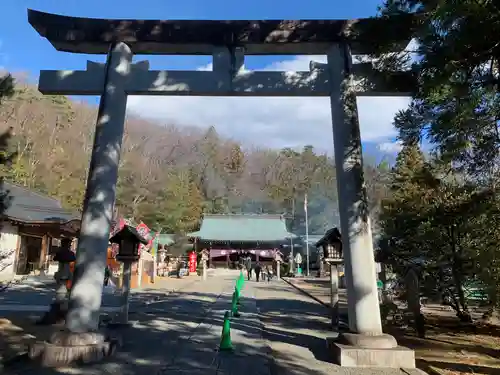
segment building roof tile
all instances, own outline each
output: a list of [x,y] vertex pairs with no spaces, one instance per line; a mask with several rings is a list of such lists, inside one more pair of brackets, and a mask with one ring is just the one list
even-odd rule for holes
[[202,240],[208,241],[261,242],[278,242],[283,241],[290,237],[294,238],[297,236],[292,233],[288,232],[284,218],[280,215],[244,214],[227,214],[225,215],[204,215],[200,230],[189,234],[190,237],[196,237]]
[[9,204],[4,214],[6,218],[23,222],[59,222],[63,223],[73,220],[79,220],[80,217],[63,208],[61,204],[58,200],[28,189],[24,187],[12,184],[4,181],[2,190],[8,193]]

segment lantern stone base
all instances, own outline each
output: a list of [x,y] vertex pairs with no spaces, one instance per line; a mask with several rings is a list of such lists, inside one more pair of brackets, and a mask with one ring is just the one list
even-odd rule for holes
[[344,367],[367,367],[390,368],[404,368],[411,369],[415,368],[415,356],[414,351],[398,345],[394,337],[385,334],[374,336],[363,335],[348,333],[342,333],[336,338],[327,338],[327,344],[335,362]]
[[68,309],[68,305],[67,301],[59,301],[55,300],[50,306],[49,310],[43,315],[41,317],[35,324],[42,325],[51,325],[64,324]]
[[114,354],[121,343],[117,338],[111,338],[99,332],[81,333],[74,333],[66,331],[60,331],[53,334],[49,342],[36,342],[29,347],[28,355],[30,359],[38,363],[43,367],[59,367],[66,366],[78,363],[90,363],[99,361]]
[[129,328],[134,326],[137,322],[138,321],[125,321],[115,320],[111,320],[111,321],[107,323],[106,327],[110,329],[114,329]]

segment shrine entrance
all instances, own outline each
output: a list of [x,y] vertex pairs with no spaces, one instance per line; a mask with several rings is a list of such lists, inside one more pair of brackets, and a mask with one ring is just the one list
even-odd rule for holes
[[[349,327],[354,336],[344,335],[345,342],[363,348],[396,348],[395,339],[382,334],[372,241],[363,176],[360,135],[355,95],[387,96],[406,95],[413,89],[413,76],[405,72],[381,73],[369,63],[353,64],[352,54],[369,55],[377,52],[373,38],[380,34],[398,35],[400,43],[394,46],[396,53],[404,49],[411,39],[411,19],[392,18],[348,20],[248,21],[198,21],[112,20],[69,17],[28,10],[28,19],[35,30],[58,50],[72,53],[107,54],[106,64],[88,62],[84,71],[40,71],[39,89],[43,94],[60,95],[97,95],[101,96],[81,227],[75,284],[71,294],[67,328],[74,333],[97,328],[102,282],[106,253],[115,196],[115,192],[128,95],[257,96],[307,96],[330,97],[333,139],[348,295]],[[245,55],[327,55],[327,64],[311,62],[309,71],[291,72],[259,71],[243,71]],[[132,63],[132,55],[212,55],[213,71],[150,71],[148,61]]]

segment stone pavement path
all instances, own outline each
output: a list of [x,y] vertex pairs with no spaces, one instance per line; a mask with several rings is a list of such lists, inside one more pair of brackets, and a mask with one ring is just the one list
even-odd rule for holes
[[182,290],[173,292],[143,307],[130,317],[138,322],[132,327],[118,331],[123,338],[123,347],[114,357],[100,363],[82,367],[55,369],[42,369],[23,364],[4,369],[3,373],[7,375],[60,375],[64,374],[93,375],[174,375],[178,374],[235,375],[323,375],[330,374],[383,375],[418,374],[414,371],[358,369],[345,369],[330,363],[325,341],[326,336],[331,334],[325,306],[317,303],[280,280],[270,282],[246,282],[243,294],[240,318],[234,318],[231,323],[231,336],[235,352],[219,352],[218,348],[224,312],[230,308],[230,300],[238,272],[218,275],[203,282],[186,285]]
[[[4,316],[8,312],[34,312],[39,314],[44,311],[47,311],[54,297],[55,283],[48,278],[46,280],[33,278],[20,283],[11,285],[0,292],[0,317]],[[197,276],[190,276],[179,279],[173,278],[164,279],[140,289],[132,289],[130,298],[131,310],[135,309],[137,304],[148,302],[173,291],[181,289],[191,284],[201,281],[201,278]],[[103,311],[108,312],[116,311],[120,309],[121,301],[121,292],[119,289],[110,294],[109,290],[104,292],[102,301]]]
[[[51,285],[31,282],[12,288],[4,294],[0,293],[0,368],[3,360],[8,360],[25,352],[28,344],[36,339],[42,340],[48,339],[53,331],[54,327],[39,326],[33,323],[48,309],[54,293]],[[202,280],[198,277],[188,277],[180,279],[172,278],[139,290],[134,290],[130,300],[129,316],[133,319],[135,312],[142,311],[147,307],[154,308],[155,304],[162,301],[170,294],[176,291],[180,291]],[[104,304],[102,312],[111,316],[121,310],[119,297],[114,299],[104,298]],[[29,296],[37,293],[45,295],[40,305],[31,304]],[[21,298],[16,300],[16,296]],[[110,302],[115,304],[110,306]],[[3,299],[7,296],[7,300]]]
[[272,361],[272,375],[329,375],[333,374],[374,375],[396,375],[423,374],[419,370],[343,368],[330,362],[331,358],[326,346],[326,338],[337,334],[331,331],[328,315],[328,309],[281,280],[277,280],[270,283],[260,283],[253,286],[258,302],[264,332],[264,336],[267,340]]
[[[330,282],[329,277],[325,277],[319,278],[313,277],[307,278],[284,278],[285,281],[291,284],[320,303],[329,306],[331,302],[330,289]],[[341,309],[347,309],[347,297],[345,289],[339,289],[339,301]]]
[[243,293],[242,317],[232,321],[232,339],[235,350],[232,354],[217,351],[220,338],[224,312],[230,308],[230,300],[237,273],[210,278],[205,283],[192,283],[181,290],[171,293],[163,299],[145,306],[131,318],[138,321],[133,327],[120,331],[123,341],[123,347],[115,356],[102,363],[84,367],[59,369],[41,369],[22,364],[3,370],[6,375],[44,375],[67,374],[95,375],[114,374],[134,375],[177,374],[212,374],[229,375],[237,373],[241,375],[269,375],[269,368],[265,342],[262,338],[256,303],[252,298],[252,288],[247,288]]

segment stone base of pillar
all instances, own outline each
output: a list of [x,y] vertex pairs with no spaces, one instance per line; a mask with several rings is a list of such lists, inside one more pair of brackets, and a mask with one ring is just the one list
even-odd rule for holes
[[121,343],[119,339],[115,338],[111,338],[99,332],[83,333],[73,333],[66,331],[60,331],[53,334],[49,342],[36,342],[29,347],[28,356],[32,360],[44,367],[59,367],[66,366],[78,363],[83,363],[87,364],[99,361],[114,354]]
[[122,319],[123,320],[113,320],[108,323],[107,323],[106,327],[110,329],[114,329],[129,328],[134,326],[137,322],[135,321],[126,321]]
[[390,368],[406,368],[411,369],[415,368],[415,355],[413,350],[398,345],[394,337],[386,334],[372,336],[348,333],[341,333],[337,338],[327,339],[327,344],[335,362],[341,366],[346,367],[367,367]]
[[38,320],[36,322],[37,325],[53,325],[64,324],[68,309],[68,305],[66,301],[64,302],[60,302],[54,301],[50,306],[49,310]]

